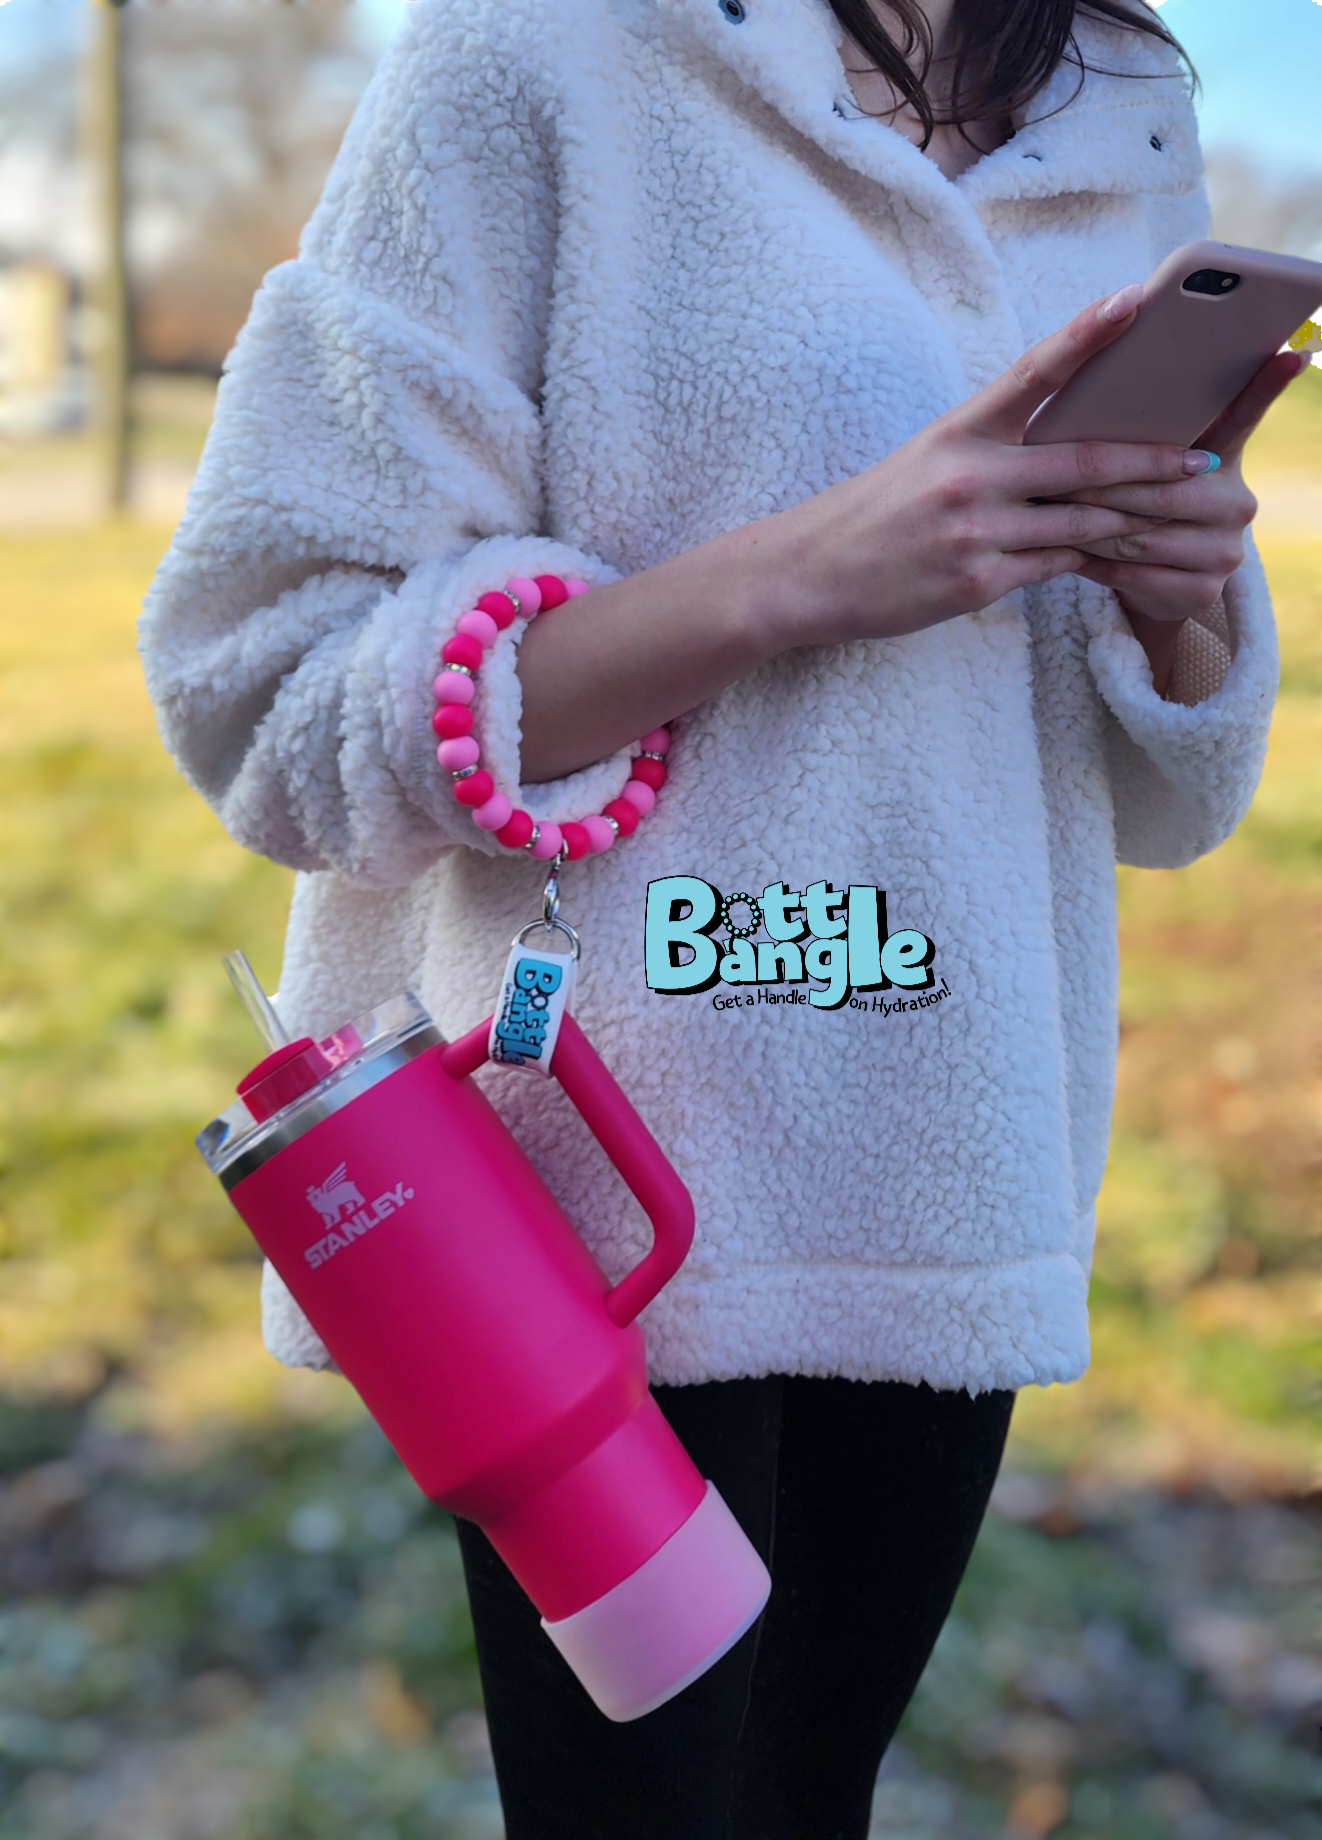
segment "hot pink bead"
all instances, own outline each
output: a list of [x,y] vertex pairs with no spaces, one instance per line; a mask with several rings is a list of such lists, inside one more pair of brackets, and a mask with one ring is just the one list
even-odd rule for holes
[[498,842],[508,849],[522,849],[531,841],[534,825],[532,818],[525,810],[515,809],[506,825],[496,833]]
[[589,592],[589,584],[577,578],[567,578],[564,582],[567,598],[575,598]]
[[444,663],[460,665],[470,670],[476,670],[482,664],[482,648],[477,640],[468,635],[456,632],[443,646],[441,656]]
[[541,589],[533,578],[523,577],[515,577],[507,582],[505,591],[518,599],[522,617],[531,617],[540,611],[542,603]]
[[538,839],[529,852],[533,857],[542,860],[550,860],[559,852],[562,842],[562,834],[559,826],[550,822],[542,821],[539,825]]
[[621,796],[635,806],[641,815],[646,816],[654,809],[656,802],[656,794],[651,787],[640,781],[631,778],[624,786]]
[[473,821],[481,829],[492,832],[499,831],[509,820],[513,812],[512,803],[504,793],[497,792],[482,805],[472,812]]
[[548,574],[534,578],[541,594],[541,611],[549,611],[563,604],[567,598],[563,580],[553,575]]
[[478,809],[494,796],[497,789],[490,773],[480,768],[467,777],[454,781],[452,788],[455,801],[472,810]]
[[440,704],[433,712],[431,721],[434,732],[443,740],[470,733],[473,726],[472,710],[462,704]]
[[589,838],[591,853],[603,853],[612,847],[616,839],[616,834],[606,817],[599,815],[593,815],[580,821]]
[[509,597],[500,591],[492,591],[482,595],[477,602],[477,609],[490,614],[499,629],[503,630],[513,623],[515,615],[515,607]]
[[659,728],[642,737],[638,744],[639,751],[664,755],[668,753],[671,745],[671,738],[667,728]]
[[473,638],[484,648],[490,647],[498,636],[499,628],[489,614],[477,609],[473,609],[463,614],[456,625],[456,631]]
[[446,771],[454,772],[478,763],[480,753],[478,744],[472,735],[444,740],[437,749],[437,761]]
[[657,791],[665,784],[668,772],[662,762],[652,758],[634,757],[631,763],[631,773],[632,777],[647,784]]
[[622,798],[616,798],[608,803],[603,809],[603,816],[615,822],[621,836],[630,836],[635,832],[641,821],[642,815],[631,802]]
[[437,702],[441,704],[470,704],[476,691],[473,679],[458,671],[447,671],[439,674],[432,685]]

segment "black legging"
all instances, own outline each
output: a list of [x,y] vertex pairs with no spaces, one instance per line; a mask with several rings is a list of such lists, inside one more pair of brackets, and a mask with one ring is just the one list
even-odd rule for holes
[[475,1525],[458,1523],[507,1840],[865,1840],[879,1763],[925,1667],[970,1556],[1002,1456],[1014,1399],[1006,1390],[971,1396],[897,1383],[773,1376],[681,1387],[655,1387],[655,1397],[704,1476],[713,1481],[770,1567],[774,1589],[763,1617],[718,1664],[677,1698],[633,1723],[614,1724],[598,1712],[540,1627],[537,1613]]

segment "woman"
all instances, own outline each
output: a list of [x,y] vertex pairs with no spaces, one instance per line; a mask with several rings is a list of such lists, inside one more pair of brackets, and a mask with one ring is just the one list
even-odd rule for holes
[[[1221,463],[1146,444],[1021,446],[1033,407],[1130,322],[1136,281],[1209,224],[1194,120],[1174,43],[1137,0],[904,0],[424,0],[372,83],[295,261],[272,271],[231,360],[197,486],[144,613],[143,648],[167,743],[240,841],[299,869],[281,988],[287,1019],[314,1034],[410,985],[453,1037],[488,1013],[508,939],[538,911],[539,865],[472,824],[434,753],[432,677],[465,609],[512,577],[582,577],[591,592],[493,636],[470,708],[494,787],[547,828],[601,813],[625,786],[637,737],[673,721],[668,781],[636,834],[565,868],[564,905],[585,939],[579,1017],[695,1194],[699,1230],[688,1264],[644,1318],[657,1398],[770,1563],[775,1589],[762,1621],[698,1684],[637,1724],[612,1727],[588,1703],[480,1533],[460,1530],[509,1840],[768,1840],[865,1834],[876,1769],[944,1620],[985,1510],[1018,1387],[1071,1381],[1085,1369],[1093,1203],[1104,1165],[1116,1041],[1115,860],[1174,867],[1218,845],[1244,815],[1259,775],[1276,672],[1272,616],[1238,461],[1244,438],[1298,365],[1276,357],[1205,437]],[[646,1244],[635,1210],[551,1085],[505,1072],[487,1088],[613,1278]],[[841,938],[847,890],[879,891],[887,926],[927,945],[907,983],[858,975],[834,1009],[795,961],[795,940]],[[719,982],[684,991],[684,951],[660,937],[654,977],[643,956],[648,890],[678,877],[761,902],[726,911]],[[268,1271],[264,1330],[280,1359],[322,1365],[326,1354]],[[734,915],[760,922],[743,952]]]

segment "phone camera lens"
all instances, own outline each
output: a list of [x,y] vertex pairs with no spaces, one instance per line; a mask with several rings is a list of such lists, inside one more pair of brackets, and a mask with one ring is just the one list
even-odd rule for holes
[[1182,291],[1213,296],[1225,295],[1239,285],[1242,277],[1234,272],[1208,268],[1196,271],[1187,277],[1182,284]]

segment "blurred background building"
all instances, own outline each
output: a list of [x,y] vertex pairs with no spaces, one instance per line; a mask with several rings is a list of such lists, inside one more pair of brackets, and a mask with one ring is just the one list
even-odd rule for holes
[[73,291],[70,277],[59,267],[46,261],[21,260],[8,263],[0,272],[0,432],[15,435],[37,433],[79,422],[86,412],[86,390],[73,356]]

